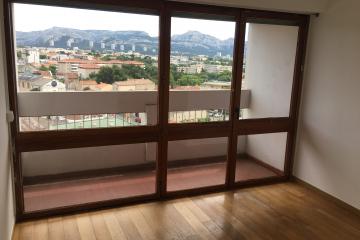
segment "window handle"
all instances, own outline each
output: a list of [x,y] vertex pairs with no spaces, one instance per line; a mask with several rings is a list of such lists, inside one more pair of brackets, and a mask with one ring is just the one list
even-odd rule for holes
[[239,107],[236,107],[234,112],[235,114],[236,119],[239,119],[240,109]]

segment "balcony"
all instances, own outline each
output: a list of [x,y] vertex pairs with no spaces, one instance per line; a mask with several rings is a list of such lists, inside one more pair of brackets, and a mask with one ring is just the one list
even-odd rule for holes
[[[100,201],[151,194],[155,193],[156,169],[156,141],[132,144],[26,152],[22,153],[25,211],[28,212]],[[128,91],[126,92],[29,92],[18,93],[20,118],[24,131],[64,131],[72,129],[120,127],[146,125],[155,125],[157,121],[157,91]],[[168,192],[225,184],[225,179],[228,139],[224,137],[214,138],[169,141],[168,152],[168,181],[167,188]],[[272,177],[282,175],[285,153],[286,133],[268,134],[238,137],[236,173],[236,181],[242,181]],[[184,118],[175,117],[184,114],[187,122],[199,122],[203,117],[201,113],[206,114],[209,121],[227,121],[225,114],[221,118],[208,117],[215,110],[224,114],[229,107],[230,91],[226,90],[182,91],[170,91],[170,123],[182,123]],[[250,90],[242,90],[241,108],[244,112],[249,107],[250,97]],[[124,121],[126,114],[140,116],[140,123],[131,119]],[[275,139],[280,143],[272,147],[267,144]]]

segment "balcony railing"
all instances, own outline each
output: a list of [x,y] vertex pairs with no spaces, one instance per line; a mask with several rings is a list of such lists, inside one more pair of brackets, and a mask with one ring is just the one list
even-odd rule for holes
[[[123,92],[24,92],[18,93],[20,125],[21,131],[65,130],[70,129],[99,128],[132,126],[147,125],[153,125],[157,123],[157,91],[125,91]],[[199,91],[178,90],[174,91],[170,91],[169,112],[169,123],[205,122],[224,121],[229,119],[230,90],[205,90]],[[250,95],[250,90],[242,90],[241,101],[241,108],[243,109],[248,107]]]

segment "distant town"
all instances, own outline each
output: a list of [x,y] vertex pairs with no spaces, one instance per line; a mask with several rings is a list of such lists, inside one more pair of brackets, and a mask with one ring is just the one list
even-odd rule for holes
[[[84,49],[72,45],[74,41],[70,37],[63,48],[55,47],[51,39],[48,47],[17,46],[16,52],[18,77],[18,92],[31,92],[35,91],[46,92],[85,91],[157,91],[158,75],[158,63],[157,48],[150,51],[143,46],[134,44],[126,51],[124,46],[113,44],[102,44],[99,49],[92,49],[95,42],[89,41],[88,46]],[[232,56],[218,52],[213,56],[188,54],[177,51],[172,51],[170,61],[171,66],[170,73],[170,88],[174,90],[186,90],[231,89],[232,67]],[[138,112],[125,116],[121,116],[120,122],[123,126],[125,121],[128,125],[146,124],[146,120]],[[200,120],[195,118],[195,121],[204,121],[213,115],[223,119],[227,117],[224,112],[214,111],[212,114],[204,111]],[[70,119],[62,116],[62,119],[56,118],[58,130],[60,120],[76,122],[78,117],[74,116]],[[34,125],[41,126],[40,122],[33,124],[29,121],[23,124],[25,129],[32,129]],[[94,117],[109,122],[102,114]],[[47,123],[47,128],[51,128],[51,124]],[[86,124],[81,116],[81,123]],[[184,119],[184,123],[190,119]],[[113,126],[117,126],[115,120]],[[76,128],[75,124],[72,128]]]

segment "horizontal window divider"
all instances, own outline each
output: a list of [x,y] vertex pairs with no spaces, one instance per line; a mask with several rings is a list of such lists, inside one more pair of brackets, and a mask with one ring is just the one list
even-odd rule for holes
[[120,145],[150,142],[155,142],[159,140],[159,126],[142,126],[140,127],[114,128],[100,129],[69,130],[59,131],[34,132],[19,133],[16,139],[16,152],[25,152],[38,151],[62,149],[92,147],[114,145]]
[[220,185],[216,185],[203,187],[198,188],[181,190],[173,191],[169,191],[165,194],[168,199],[180,197],[194,196],[195,195],[212,193],[224,191],[224,190],[226,187],[225,183]]
[[169,141],[177,140],[196,139],[207,138],[228,137],[231,131],[231,122],[212,122],[208,123],[195,123],[173,124],[168,124],[168,137]]
[[291,131],[292,127],[292,121],[287,117],[281,117],[277,118],[272,118],[250,119],[246,119],[240,120],[235,123],[235,131],[240,135],[258,134],[269,133],[283,132],[287,132]]
[[287,180],[287,177],[285,176],[270,176],[272,177],[268,177],[259,179],[251,179],[243,181],[235,182],[233,186],[234,189],[238,189],[240,188],[257,186],[269,184],[271,184],[283,182]]
[[96,202],[89,203],[70,206],[56,208],[24,213],[19,217],[18,221],[25,221],[30,219],[33,220],[42,218],[51,217],[58,215],[70,214],[86,212],[90,210],[97,210],[110,208],[122,206],[126,206],[136,204],[148,202],[156,200],[160,197],[155,193],[154,194],[137,196],[124,198],[115,199]]
[[243,20],[248,22],[255,23],[272,24],[285,25],[289,26],[290,25],[299,25],[304,21],[306,20],[307,15],[293,13],[277,12],[269,11],[255,10],[243,10],[241,14]]
[[144,0],[8,0],[8,2],[13,3],[35,4],[52,6],[76,8],[108,11],[115,12],[113,11],[121,12],[134,13],[151,14],[158,15],[163,4],[163,0],[150,0],[152,1]]
[[241,10],[240,8],[235,8],[218,6],[201,4],[190,3],[180,2],[168,2],[168,7],[173,17],[177,17],[198,18],[204,19],[215,20],[220,20],[235,21]]

